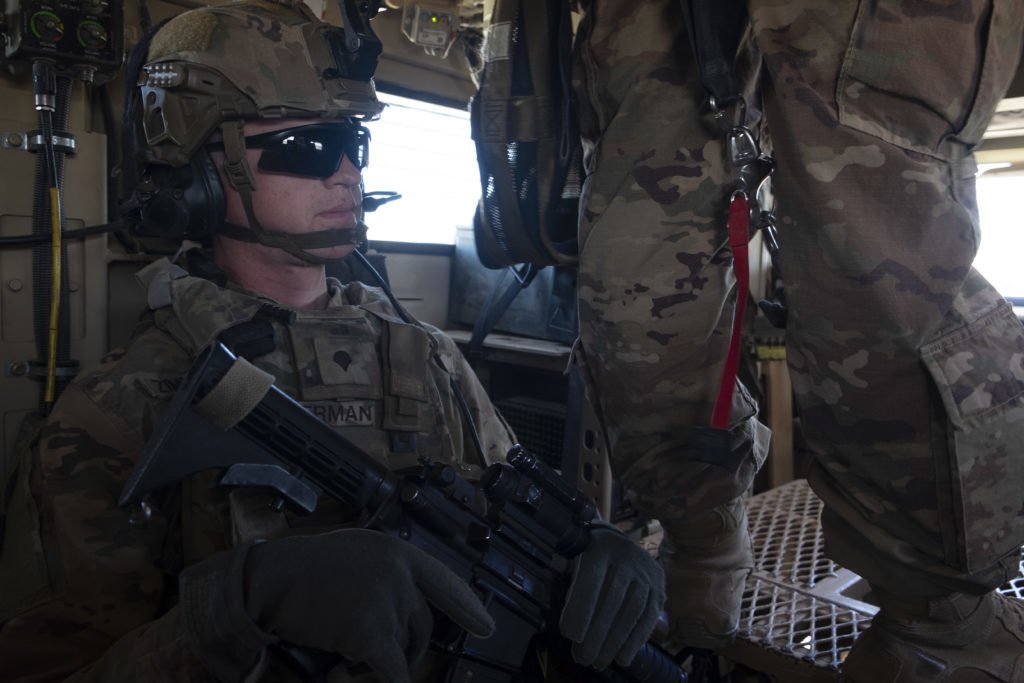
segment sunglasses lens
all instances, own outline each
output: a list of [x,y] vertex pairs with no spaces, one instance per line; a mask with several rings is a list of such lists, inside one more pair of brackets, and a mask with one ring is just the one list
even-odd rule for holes
[[318,124],[290,129],[274,134],[272,139],[260,143],[263,149],[258,165],[263,171],[322,178],[330,177],[338,170],[344,157],[348,157],[357,168],[364,169],[368,161],[369,132],[361,126],[345,124]]

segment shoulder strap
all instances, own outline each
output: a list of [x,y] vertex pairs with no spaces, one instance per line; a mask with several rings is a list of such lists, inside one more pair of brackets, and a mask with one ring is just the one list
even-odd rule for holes
[[481,357],[484,340],[492,328],[497,324],[521,291],[529,285],[541,269],[529,263],[521,273],[511,268],[512,281],[502,290],[508,274],[504,274],[495,284],[487,300],[481,309],[475,322],[471,337],[468,344],[466,357],[474,368]]

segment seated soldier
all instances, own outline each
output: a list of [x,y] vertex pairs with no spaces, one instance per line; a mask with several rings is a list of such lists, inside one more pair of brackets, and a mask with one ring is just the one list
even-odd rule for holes
[[[366,665],[383,680],[429,679],[421,667],[433,624],[429,603],[471,633],[488,636],[494,621],[467,583],[413,545],[375,531],[349,528],[341,509],[326,502],[309,518],[272,510],[267,493],[213,488],[209,471],[159,492],[146,515],[131,515],[116,503],[143,447],[198,353],[227,332],[256,323],[269,333],[246,354],[286,392],[393,470],[425,459],[447,462],[471,479],[486,465],[502,459],[514,438],[449,337],[404,315],[379,289],[326,277],[324,264],[347,256],[362,238],[361,179],[370,135],[361,124],[380,113],[370,73],[304,5],[250,0],[189,11],[169,21],[138,47],[133,64],[145,63],[128,112],[145,171],[138,193],[143,220],[164,222],[169,232],[212,239],[212,261],[190,254],[191,273],[163,259],[139,273],[148,290],[148,311],[130,344],[83,373],[65,390],[10,482],[0,568],[0,678],[7,680],[279,680],[289,677],[281,649],[293,646],[323,650]],[[564,628],[579,662],[601,668],[631,659],[651,631],[664,598],[660,569],[622,535],[596,532],[592,546],[616,547],[626,586],[608,608],[623,618],[591,628],[597,617]]]

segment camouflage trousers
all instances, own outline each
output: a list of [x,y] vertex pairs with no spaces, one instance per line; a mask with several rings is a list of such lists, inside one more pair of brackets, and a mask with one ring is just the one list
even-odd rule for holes
[[[930,4],[895,0],[749,0],[750,22],[739,65],[753,124],[762,128],[774,152],[781,260],[790,309],[785,345],[803,432],[815,460],[810,482],[827,506],[823,519],[829,551],[836,560],[894,592],[984,591],[1015,575],[1024,524],[1024,330],[1007,303],[971,266],[979,240],[972,151],[1015,71],[1024,32],[1024,4],[1016,0],[967,0]],[[580,345],[594,400],[604,421],[615,467],[643,513],[666,518],[716,505],[745,491],[763,455],[765,434],[746,391],[738,391],[733,410],[734,446],[749,453],[736,469],[704,464],[690,447],[693,425],[707,425],[719,384],[737,294],[725,223],[731,176],[718,129],[708,114],[677,0],[593,0],[579,29],[573,71],[589,173],[581,206]]]

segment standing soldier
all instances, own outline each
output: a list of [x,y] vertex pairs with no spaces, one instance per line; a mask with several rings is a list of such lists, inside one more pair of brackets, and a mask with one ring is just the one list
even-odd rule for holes
[[[809,481],[826,506],[822,521],[830,556],[868,579],[881,607],[870,631],[856,643],[843,669],[851,681],[1024,680],[1024,607],[992,590],[1016,575],[1024,531],[1024,462],[1017,453],[1024,438],[1024,331],[1009,305],[971,266],[979,241],[973,152],[1016,69],[1024,33],[1024,4],[1017,0],[962,0],[934,3],[900,0],[749,0],[749,22],[738,66],[754,126],[760,109],[774,151],[781,257],[790,311],[785,344],[804,435],[815,460]],[[693,446],[694,428],[708,425],[720,381],[738,293],[724,224],[732,177],[719,130],[707,109],[679,1],[584,0],[573,68],[588,170],[579,226],[581,351],[611,442],[612,461],[640,511],[663,522],[671,635],[679,645],[721,647],[737,632],[740,597],[753,560],[741,499],[764,456],[767,436],[746,390],[737,385],[730,423],[732,447],[712,456]]]

